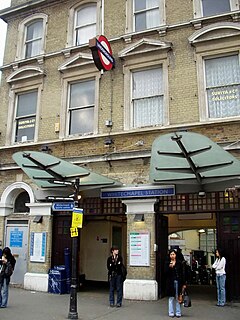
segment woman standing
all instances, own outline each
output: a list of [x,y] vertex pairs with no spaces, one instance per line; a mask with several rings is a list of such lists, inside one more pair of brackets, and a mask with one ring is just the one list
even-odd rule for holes
[[226,271],[225,273],[226,260],[222,253],[220,249],[216,249],[215,253],[216,257],[216,259],[213,265],[212,266],[213,269],[215,269],[216,276],[217,294],[217,300],[218,298],[217,306],[223,307],[225,305],[226,301],[225,283],[226,281]]
[[1,308],[5,308],[7,307],[8,299],[8,294],[9,288],[10,278],[13,272],[13,270],[15,266],[16,261],[11,252],[10,248],[7,247],[3,249],[0,270],[1,270],[0,275],[0,306]]
[[[178,300],[178,298],[184,287],[185,289],[185,277],[183,267],[183,263],[177,259],[177,252],[174,250],[170,250],[167,261],[165,263],[166,286],[166,293],[169,298],[168,303],[168,311],[169,317],[174,317],[175,313],[177,318],[181,317],[181,306]],[[174,306],[174,302],[175,304],[175,309]]]

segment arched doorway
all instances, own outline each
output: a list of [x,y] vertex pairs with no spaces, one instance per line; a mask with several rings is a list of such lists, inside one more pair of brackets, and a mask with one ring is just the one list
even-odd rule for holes
[[29,213],[29,208],[26,204],[34,202],[34,195],[32,190],[26,183],[20,182],[16,182],[5,189],[2,195],[1,200],[1,215],[5,217],[5,231],[4,246],[10,247],[13,254],[16,260],[15,270],[13,275],[11,278],[11,282],[17,285],[22,286],[24,282],[24,276],[27,271],[28,253]]

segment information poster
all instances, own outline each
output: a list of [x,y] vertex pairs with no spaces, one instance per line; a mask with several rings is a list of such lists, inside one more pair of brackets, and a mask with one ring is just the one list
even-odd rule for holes
[[23,231],[22,231],[17,228],[14,228],[16,229],[10,231],[10,247],[15,247],[22,248],[23,242]]
[[74,228],[82,228],[83,218],[83,209],[78,208],[74,208],[73,210],[72,217],[72,223],[71,227]]
[[144,232],[131,232],[130,235],[130,242],[129,240],[130,246],[130,266],[150,266],[150,233],[146,231],[147,232],[142,231]]
[[46,256],[46,241],[47,233],[45,232],[31,232],[30,254],[30,261],[33,262],[45,262]]

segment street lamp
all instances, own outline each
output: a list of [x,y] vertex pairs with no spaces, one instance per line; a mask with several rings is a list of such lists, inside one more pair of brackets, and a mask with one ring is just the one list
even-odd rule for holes
[[[70,292],[70,304],[68,316],[68,319],[78,319],[77,304],[77,278],[78,280],[77,273],[77,266],[78,246],[78,237],[74,236],[73,238],[72,236],[72,270]],[[74,185],[74,200],[78,207],[78,197],[79,191],[80,179],[76,177]]]
[[[77,283],[78,275],[77,268],[78,246],[78,236],[73,236],[71,237],[72,241],[72,250],[71,271],[71,276],[70,297],[70,304],[69,308],[68,319],[78,319],[77,304]],[[79,199],[80,201],[79,193],[80,179],[76,178],[74,183],[69,181],[66,181],[50,179],[49,180],[50,183],[73,186],[72,187],[74,188],[74,192],[73,196],[75,207],[78,207]]]

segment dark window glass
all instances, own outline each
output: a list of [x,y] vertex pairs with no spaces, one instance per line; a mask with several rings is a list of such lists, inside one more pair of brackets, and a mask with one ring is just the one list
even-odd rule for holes
[[94,115],[95,93],[95,84],[94,80],[90,80],[92,81],[87,81],[76,83],[70,85],[70,96],[69,107],[70,117],[69,130],[69,134],[77,134],[92,133],[94,125]]
[[35,91],[36,92],[32,92],[18,95],[18,102],[17,113],[17,117],[19,117],[36,113],[37,97],[37,92]]
[[42,47],[43,27],[43,22],[41,19],[30,24],[26,27],[26,39],[25,46],[26,44],[25,53],[25,58],[27,58],[38,55],[41,53]]
[[25,212],[29,212],[30,210],[31,209],[24,204],[31,202],[29,196],[27,192],[21,192],[17,197],[14,204],[14,212],[20,213]]
[[37,99],[37,91],[18,95],[17,100],[16,123],[16,133],[15,142],[19,142],[28,141],[34,140],[35,126],[36,117]]
[[147,6],[146,1],[147,0],[135,0],[135,11],[146,9]]
[[202,0],[203,16],[207,16],[214,15],[222,13],[230,12],[231,10],[230,5],[230,1],[228,0]]

